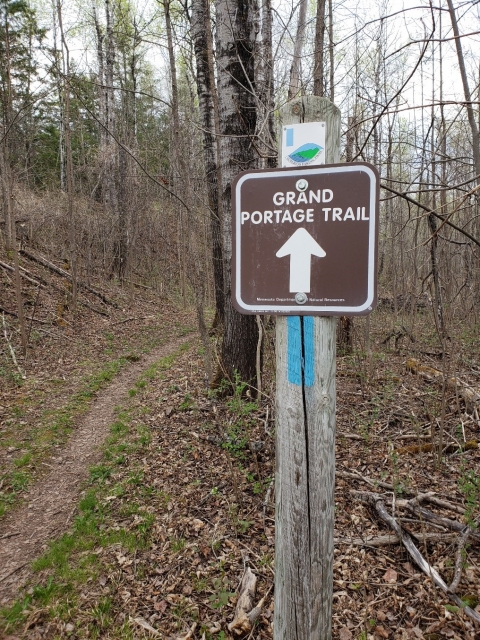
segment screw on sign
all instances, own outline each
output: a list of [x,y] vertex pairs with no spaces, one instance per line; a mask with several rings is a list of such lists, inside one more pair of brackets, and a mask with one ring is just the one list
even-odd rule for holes
[[378,172],[366,162],[312,167],[247,172],[237,177],[232,187],[234,243],[233,274],[234,306],[242,313],[276,313],[284,315],[361,315],[369,313],[376,304],[376,253],[378,230]]

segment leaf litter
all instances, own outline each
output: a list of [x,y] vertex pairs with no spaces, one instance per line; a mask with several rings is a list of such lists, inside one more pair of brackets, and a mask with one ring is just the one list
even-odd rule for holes
[[[259,403],[239,392],[227,399],[205,390],[201,345],[197,343],[128,399],[131,430],[142,425],[149,431],[140,445],[128,448],[129,436],[125,436],[126,453],[107,476],[95,478],[85,489],[83,501],[94,487],[98,501],[102,546],[93,549],[95,560],[81,576],[77,575],[85,552],[74,548],[66,560],[73,577],[54,565],[40,570],[28,587],[32,595],[25,605],[23,638],[141,637],[226,639],[238,637],[230,633],[243,576],[249,569],[257,578],[254,606],[264,598],[261,610],[248,637],[261,639],[273,637],[274,531],[274,409],[271,390]],[[353,491],[381,493],[390,512],[413,537],[419,549],[448,584],[453,580],[459,533],[428,522],[420,515],[406,511],[403,502],[430,493],[428,507],[442,518],[472,524],[478,516],[480,462],[478,448],[445,455],[438,464],[436,452],[397,453],[407,443],[438,442],[441,398],[437,387],[405,371],[405,353],[389,351],[371,367],[358,353],[338,357],[337,469],[333,613],[333,640],[374,640],[378,638],[474,640],[479,635],[474,623],[423,574],[394,535],[367,505],[355,499]],[[449,391],[443,425],[444,444],[478,439],[478,423]],[[479,613],[479,546],[474,536],[464,550],[459,597]],[[34,596],[38,585],[46,586],[60,583],[49,597]],[[462,374],[478,385],[478,376],[466,363]],[[267,373],[264,389],[273,389]],[[421,538],[424,533],[442,535]]]

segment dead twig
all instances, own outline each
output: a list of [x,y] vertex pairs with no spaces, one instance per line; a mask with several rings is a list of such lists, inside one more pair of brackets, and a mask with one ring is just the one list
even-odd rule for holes
[[150,319],[154,318],[156,316],[149,315],[151,316],[132,317],[128,318],[112,323],[111,322],[111,326],[115,326],[123,324],[129,322],[137,320],[141,320]]
[[235,635],[239,636],[243,636],[251,632],[255,621],[259,616],[265,597],[254,607],[253,603],[255,597],[257,578],[255,574],[251,571],[250,567],[247,567],[242,579],[239,590],[239,595],[236,607],[234,619],[228,626],[228,630]]
[[[134,622],[139,626],[150,633],[155,636],[160,636],[161,634],[147,622],[144,618],[140,617],[136,617],[136,618],[129,617],[130,622]],[[190,637],[192,636],[187,636]]]
[[381,487],[389,491],[394,491],[393,485],[382,481],[369,478],[370,477],[360,475],[355,472],[349,472],[336,470],[335,475],[338,477],[350,479],[354,479],[365,483],[375,488]]
[[11,533],[7,533],[0,537],[0,541],[1,540],[9,538],[18,536],[22,532],[9,532]]
[[185,636],[183,636],[177,640],[191,640],[193,637],[193,635],[197,627],[197,623],[195,621],[192,626],[189,630]]
[[436,569],[427,562],[415,545],[410,535],[403,530],[396,520],[388,512],[383,501],[383,497],[378,494],[355,491],[351,491],[352,494],[366,504],[373,506],[381,520],[388,524],[395,532],[410,555],[419,568],[432,580],[434,584],[438,587],[453,601],[455,605],[462,609],[471,619],[480,625],[480,615],[470,607],[466,605],[456,594],[451,592],[448,586],[444,581]]
[[5,319],[5,313],[2,313],[2,321],[4,336],[9,349],[12,360],[22,379],[22,380],[26,380],[26,376],[18,364],[16,357],[15,352],[11,343],[8,336],[7,327]]
[[[363,538],[354,538],[350,539],[346,538],[334,538],[334,545],[346,545],[361,546],[373,548],[378,548],[400,544],[401,540],[397,535],[392,533],[387,535]],[[453,533],[415,533],[414,536],[419,542],[451,542],[455,540],[457,536]]]
[[[6,309],[0,306],[0,312],[1,312],[9,316],[16,318],[18,318],[18,316],[16,313],[9,311]],[[48,321],[40,320],[32,317],[26,316],[26,319],[31,321],[34,322],[42,324],[50,324]]]
[[5,580],[29,564],[31,564],[28,562],[26,562],[18,566],[12,570],[7,574],[2,576],[0,576],[0,582]]
[[270,501],[271,494],[274,487],[274,479],[272,478],[266,493],[265,498],[263,502],[263,525],[265,529],[266,512],[268,508]]
[[449,591],[452,593],[455,593],[459,586],[462,574],[462,570],[464,563],[464,551],[471,533],[471,528],[468,526],[460,537],[458,543],[456,556],[454,577],[449,587]]

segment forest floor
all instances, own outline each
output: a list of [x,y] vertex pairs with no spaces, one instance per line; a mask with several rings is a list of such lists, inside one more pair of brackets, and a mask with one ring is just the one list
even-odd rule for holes
[[[240,582],[248,566],[258,579],[254,605],[263,599],[260,615],[246,638],[272,639],[274,566],[274,456],[273,337],[270,329],[265,344],[265,393],[259,403],[245,395],[240,383],[226,399],[205,386],[202,346],[195,334],[194,315],[143,291],[124,291],[113,286],[101,291],[121,304],[106,317],[84,307],[74,324],[67,311],[62,325],[58,317],[58,299],[43,292],[37,302],[26,288],[45,333],[33,326],[25,380],[12,363],[6,341],[1,352],[0,439],[0,550],[21,548],[41,521],[40,513],[50,511],[48,477],[63,478],[58,490],[63,493],[71,464],[78,457],[75,485],[57,503],[52,527],[33,546],[33,563],[27,553],[14,561],[24,566],[5,580],[0,626],[2,638],[140,638],[225,640],[234,637],[228,627],[234,617]],[[457,326],[443,358],[428,311],[417,314],[408,325],[413,338],[382,342],[402,322],[390,311],[378,310],[371,316],[370,351],[365,346],[365,320],[355,320],[354,351],[337,359],[336,501],[333,640],[405,639],[409,638],[473,640],[480,635],[465,607],[480,612],[480,546],[476,526],[479,515],[480,478],[479,423],[475,411],[460,398],[459,391],[407,371],[406,364],[410,357],[480,388],[480,347],[477,327]],[[458,566],[460,607],[421,571],[368,499],[374,494],[413,537],[414,544],[449,585]],[[72,444],[98,424],[91,460]],[[6,316],[8,337],[17,349],[14,318]],[[463,548],[459,545],[465,524],[470,525],[470,536]],[[1,305],[14,312],[14,298],[2,299]],[[443,455],[435,453],[441,436]]]

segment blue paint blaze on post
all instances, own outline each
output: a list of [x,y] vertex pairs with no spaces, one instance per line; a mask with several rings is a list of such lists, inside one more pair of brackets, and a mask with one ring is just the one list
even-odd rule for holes
[[294,144],[294,129],[292,128],[286,130],[286,146],[289,147],[293,146]]
[[304,380],[305,386],[310,387],[314,385],[315,379],[315,360],[314,337],[314,318],[310,316],[305,316],[303,320],[304,357]]
[[[288,336],[287,337],[287,357],[288,381],[292,384],[302,386],[302,381],[307,386],[313,386],[315,379],[315,361],[314,338],[314,318],[310,317],[288,316],[287,321]],[[301,322],[303,322],[303,350],[302,347],[302,339]],[[304,357],[301,356],[303,351]]]
[[300,386],[302,385],[302,355],[301,332],[301,318],[298,316],[287,316],[287,357],[288,381],[292,384]]

